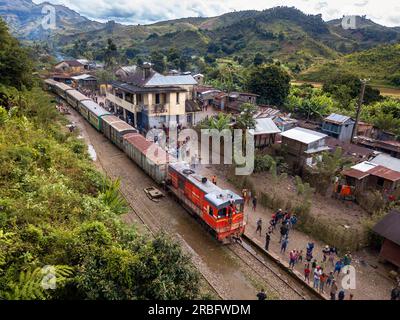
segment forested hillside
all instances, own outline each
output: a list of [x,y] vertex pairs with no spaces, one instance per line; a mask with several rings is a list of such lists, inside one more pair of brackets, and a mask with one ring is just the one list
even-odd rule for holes
[[20,47],[17,41],[10,36],[4,23],[0,20],[0,299],[193,299],[199,296],[199,278],[188,257],[183,255],[180,246],[162,234],[152,238],[138,233],[136,229],[122,223],[120,216],[129,210],[119,193],[118,182],[111,182],[95,169],[88,156],[86,145],[74,134],[64,129],[66,122],[57,111],[51,97],[40,89],[38,80],[33,78],[34,62],[30,63],[33,55]]
[[395,28],[389,28],[375,24],[363,17],[359,18],[359,30],[344,30],[337,21],[325,22],[320,15],[308,15],[295,8],[283,7],[278,7],[261,11],[253,10],[227,13],[220,16],[207,18],[189,18],[167,21],[149,25],[133,25],[127,26],[109,22],[102,29],[73,35],[58,34],[53,40],[64,54],[75,57],[80,56],[104,61],[105,51],[108,40],[112,39],[118,49],[119,59],[125,63],[130,59],[147,58],[154,50],[165,53],[172,48],[176,49],[183,58],[188,59],[194,56],[204,57],[208,59],[227,58],[237,58],[244,61],[253,59],[256,53],[260,53],[272,59],[277,59],[286,64],[295,72],[306,69],[315,63],[339,58],[343,54],[363,50],[382,44],[395,43],[399,38],[399,31]]
[[379,46],[368,50],[346,55],[335,60],[315,65],[308,70],[301,74],[300,78],[311,81],[323,81],[338,72],[345,73],[351,73],[359,77],[370,78],[376,84],[383,84],[395,86],[400,86],[400,44],[395,44],[393,45]]

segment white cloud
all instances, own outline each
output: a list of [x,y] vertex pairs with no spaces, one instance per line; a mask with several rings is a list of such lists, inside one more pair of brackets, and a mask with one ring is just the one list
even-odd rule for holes
[[[314,14],[321,13],[325,20],[335,19],[348,14],[366,15],[367,17],[374,18],[376,22],[390,26],[399,25],[400,13],[398,9],[398,0],[356,0],[352,3],[347,0],[328,0],[324,1],[318,0],[249,0],[245,1],[241,0],[124,0],[47,0],[47,2],[58,4],[63,4],[87,17],[100,21],[113,20],[124,23],[137,24],[142,24],[171,19],[187,17],[208,16],[213,16],[235,10],[246,10],[253,9],[260,10],[269,8],[280,5],[285,6],[294,6],[307,13]],[[44,2],[43,0],[33,0],[37,3]]]

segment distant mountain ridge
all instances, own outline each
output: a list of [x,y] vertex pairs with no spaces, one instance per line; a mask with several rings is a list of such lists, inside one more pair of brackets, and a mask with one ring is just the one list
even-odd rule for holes
[[[56,5],[45,2],[37,5],[30,0],[0,0],[0,15],[6,22],[9,26],[11,31],[17,38],[27,40],[43,40],[55,34],[63,33],[70,34],[81,32],[82,30],[89,31],[98,29],[103,27],[102,23],[92,21],[72,10],[62,5]],[[43,6],[50,5],[56,9],[56,30],[47,30],[42,27],[42,21],[45,16],[42,12]]]
[[43,3],[37,6],[30,0],[0,0],[0,14],[6,21],[15,35],[21,39],[51,41],[55,48],[67,56],[78,57],[88,57],[100,60],[109,39],[112,39],[122,53],[127,52],[126,57],[130,59],[138,55],[148,56],[153,50],[161,50],[165,52],[170,48],[174,47],[187,56],[242,57],[249,59],[259,52],[270,58],[279,59],[295,72],[303,71],[314,65],[336,60],[345,55],[370,49],[379,46],[397,44],[400,40],[400,27],[393,28],[380,25],[364,17],[357,17],[357,29],[344,29],[341,24],[342,18],[325,22],[320,15],[306,14],[293,7],[277,7],[261,11],[251,10],[232,12],[213,17],[191,17],[159,22],[147,25],[124,25],[113,22],[101,23],[90,20],[64,6],[55,6],[57,14],[57,29],[50,32],[41,27]]

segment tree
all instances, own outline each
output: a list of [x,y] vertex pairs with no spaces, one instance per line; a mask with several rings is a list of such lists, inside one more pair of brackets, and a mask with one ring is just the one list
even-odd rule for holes
[[105,50],[104,56],[105,64],[106,68],[112,68],[117,64],[118,56],[118,52],[117,47],[113,42],[113,40],[109,38],[107,41],[107,46]]
[[287,72],[280,67],[275,65],[262,65],[257,67],[253,67],[249,75],[247,82],[247,89],[252,92],[260,95],[259,100],[260,103],[281,106],[285,101],[289,93],[290,87],[290,77]]
[[239,128],[244,130],[249,129],[254,129],[256,125],[256,121],[254,118],[254,116],[257,111],[257,106],[254,105],[249,103],[245,103],[240,106],[240,113],[238,117],[236,119],[236,126]]
[[230,125],[232,122],[232,117],[230,114],[226,114],[221,112],[217,116],[206,119],[199,124],[200,129],[215,129],[219,131],[225,130],[226,129],[230,129]]
[[320,191],[322,195],[325,194],[328,188],[331,184],[335,176],[339,174],[345,165],[349,164],[349,160],[343,157],[343,152],[341,148],[337,148],[334,153],[330,153],[326,152],[323,153],[321,158],[317,162],[315,169],[316,185],[316,189]]
[[261,53],[257,52],[259,53],[256,53],[255,58],[254,56],[253,64],[256,66],[263,65],[261,64],[265,63],[265,56]]
[[18,41],[10,35],[8,28],[4,21],[0,17],[0,83],[18,88],[26,87],[31,88],[33,84],[32,74],[33,70],[33,62],[34,56],[29,56],[28,50],[20,46]]
[[163,54],[159,51],[153,51],[151,54],[151,62],[153,65],[153,69],[158,72],[161,73],[162,73],[165,71],[166,67],[165,58]]
[[[356,75],[349,73],[336,73],[330,77],[324,82],[323,89],[324,92],[332,94],[341,104],[344,109],[350,104],[351,100],[359,97],[361,89],[362,84],[360,79]],[[382,98],[378,89],[375,89],[368,85],[367,84],[365,92],[364,99],[365,104],[369,104],[381,100]]]

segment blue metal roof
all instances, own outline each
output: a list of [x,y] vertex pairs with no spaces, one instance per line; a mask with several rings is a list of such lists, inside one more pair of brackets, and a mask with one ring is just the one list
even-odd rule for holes
[[325,117],[325,121],[332,122],[339,124],[343,124],[352,119],[348,116],[333,113],[326,118]]

